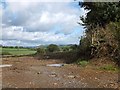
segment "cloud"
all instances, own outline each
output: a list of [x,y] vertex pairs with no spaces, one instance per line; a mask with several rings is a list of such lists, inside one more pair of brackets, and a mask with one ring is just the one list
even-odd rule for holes
[[56,34],[51,32],[47,33],[49,32],[29,32],[23,31],[23,27],[15,27],[12,26],[5,28],[3,32],[2,33],[2,37],[3,39],[1,40],[5,41],[9,41],[9,43],[13,41],[15,42],[15,40],[17,44],[22,44],[17,42],[22,42],[26,43],[25,42],[29,43],[33,43],[35,44],[36,42],[36,45],[43,44],[50,44],[51,42],[57,44],[69,44],[69,42],[74,43],[78,40],[77,37],[79,35],[71,35],[73,34],[68,35],[60,34],[62,33]]
[[[82,33],[83,30],[84,29],[77,24],[77,23],[79,20],[79,16],[83,14],[84,16],[84,12],[81,8],[80,10],[78,5],[78,8],[77,5],[75,2],[39,2],[36,1],[32,2],[25,1],[27,2],[19,1],[19,3],[12,0],[11,2],[8,1],[6,2],[7,4],[6,8],[3,9],[2,18],[2,43],[10,45],[13,43],[17,45],[19,44],[22,45],[29,45],[48,44],[50,43],[63,44],[78,43],[78,38],[80,35],[79,33]],[[78,33],[76,34],[75,31],[76,31],[75,29],[76,27],[81,29],[82,31],[77,31]],[[19,41],[19,43],[15,43],[15,41]],[[75,36],[74,36],[75,34],[77,35]],[[75,6],[76,4],[76,7],[73,6]]]

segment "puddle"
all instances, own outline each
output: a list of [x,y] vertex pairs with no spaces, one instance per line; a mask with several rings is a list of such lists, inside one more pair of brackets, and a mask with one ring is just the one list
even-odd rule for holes
[[46,66],[56,67],[60,67],[65,65],[63,64],[48,64]]
[[0,69],[2,67],[11,67],[13,65],[9,65],[5,64],[7,65],[0,65]]

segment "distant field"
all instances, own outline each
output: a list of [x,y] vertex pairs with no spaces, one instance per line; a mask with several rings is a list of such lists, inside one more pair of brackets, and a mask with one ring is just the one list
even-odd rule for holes
[[5,47],[7,48],[0,48],[0,54],[5,55],[26,55],[35,54],[37,52],[34,50],[23,48],[11,48]]

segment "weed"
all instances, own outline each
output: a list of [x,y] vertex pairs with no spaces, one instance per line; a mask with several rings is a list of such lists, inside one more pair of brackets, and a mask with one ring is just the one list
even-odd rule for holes
[[118,68],[110,64],[108,65],[107,65],[100,67],[101,70],[105,70],[112,71],[117,71],[118,69]]
[[76,63],[79,65],[81,65],[83,67],[87,66],[88,63],[90,63],[86,60],[84,60],[78,59]]

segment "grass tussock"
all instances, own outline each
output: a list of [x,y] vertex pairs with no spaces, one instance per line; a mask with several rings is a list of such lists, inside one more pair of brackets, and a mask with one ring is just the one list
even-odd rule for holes
[[119,71],[118,67],[114,66],[110,64],[102,66],[98,69],[102,70],[111,71]]
[[86,60],[82,59],[78,59],[76,63],[81,66],[84,67],[88,65],[90,63]]

